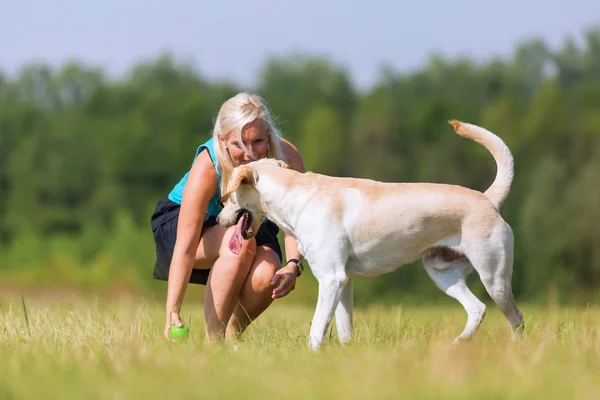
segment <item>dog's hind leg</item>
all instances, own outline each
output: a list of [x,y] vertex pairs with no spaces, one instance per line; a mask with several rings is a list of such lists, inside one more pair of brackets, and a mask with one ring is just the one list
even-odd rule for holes
[[423,257],[423,263],[428,274],[439,289],[440,289],[449,296],[457,300],[464,308],[467,314],[467,322],[465,327],[461,334],[455,338],[454,342],[467,339],[474,335],[478,329],[486,313],[486,306],[471,292],[466,283],[466,270],[471,268],[468,261],[463,257],[448,261],[442,259],[434,255]]
[[340,343],[344,344],[348,342],[352,339],[353,331],[353,288],[352,281],[350,278],[343,288],[341,293],[340,300],[336,309],[335,314],[336,325],[338,336]]
[[[319,283],[318,298],[315,313],[312,322],[310,332],[310,346],[313,350],[317,350],[320,346],[325,335],[326,331],[330,324],[339,301],[343,290],[349,279],[343,272],[339,273],[337,271],[324,274],[321,276],[316,276]],[[343,267],[338,270],[343,271]],[[316,267],[313,271],[318,270]]]
[[523,334],[524,326],[523,315],[517,307],[515,302],[511,284],[513,267],[513,244],[514,240],[512,231],[509,226],[505,224],[495,231],[492,236],[483,240],[475,246],[478,249],[486,249],[486,252],[465,250],[471,254],[467,254],[473,266],[479,274],[481,280],[488,293],[507,319],[514,337],[519,337]]

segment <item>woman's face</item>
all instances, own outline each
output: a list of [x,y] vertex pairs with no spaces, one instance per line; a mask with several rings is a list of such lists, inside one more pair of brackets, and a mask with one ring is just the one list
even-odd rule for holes
[[268,138],[265,124],[262,120],[258,119],[244,126],[241,134],[243,143],[249,151],[247,154],[239,143],[237,134],[231,134],[225,139],[221,139],[226,147],[235,166],[236,166],[267,157],[268,147]]

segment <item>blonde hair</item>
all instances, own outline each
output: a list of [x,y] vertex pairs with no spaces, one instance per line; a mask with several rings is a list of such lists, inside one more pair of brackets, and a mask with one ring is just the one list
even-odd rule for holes
[[280,140],[281,135],[275,126],[265,101],[258,95],[242,92],[224,102],[218,113],[212,134],[214,139],[216,158],[221,177],[220,192],[224,194],[227,190],[234,166],[233,162],[227,150],[223,145],[219,137],[225,139],[230,135],[236,134],[239,143],[244,150],[248,151],[242,140],[242,130],[244,126],[258,119],[262,120],[265,124],[268,146],[267,157],[287,161],[283,153]]

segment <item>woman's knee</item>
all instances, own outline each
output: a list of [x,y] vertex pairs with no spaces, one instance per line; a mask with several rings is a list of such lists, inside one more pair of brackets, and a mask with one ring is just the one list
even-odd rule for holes
[[219,258],[226,258],[232,262],[241,266],[249,267],[252,265],[257,253],[257,247],[255,238],[247,240],[242,240],[241,249],[238,254],[233,253],[229,246],[229,243],[235,231],[235,225],[226,231],[221,244],[219,252]]
[[263,247],[259,247],[259,249],[247,281],[247,286],[249,284],[252,291],[256,293],[269,291],[269,294],[272,290],[271,282],[276,272],[280,266],[279,260],[276,253],[270,249],[265,250]]
[[233,253],[229,247],[229,242],[234,232],[235,226],[226,230],[217,225],[209,228],[201,240],[196,257],[195,268],[206,269],[213,267],[218,260],[223,260],[219,263],[228,269],[233,269],[248,272],[253,264],[256,253],[256,240],[253,238],[249,240],[243,240],[241,249],[238,254]]
[[271,283],[276,271],[276,267],[271,264],[261,263],[254,269],[249,278],[252,288],[253,292],[259,292],[272,291],[272,287]]

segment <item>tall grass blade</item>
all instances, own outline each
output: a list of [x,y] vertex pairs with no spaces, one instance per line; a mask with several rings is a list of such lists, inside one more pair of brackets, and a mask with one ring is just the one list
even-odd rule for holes
[[23,294],[21,292],[21,296],[23,311],[26,324],[28,333],[28,336],[31,337],[30,325],[29,322],[27,310]]

